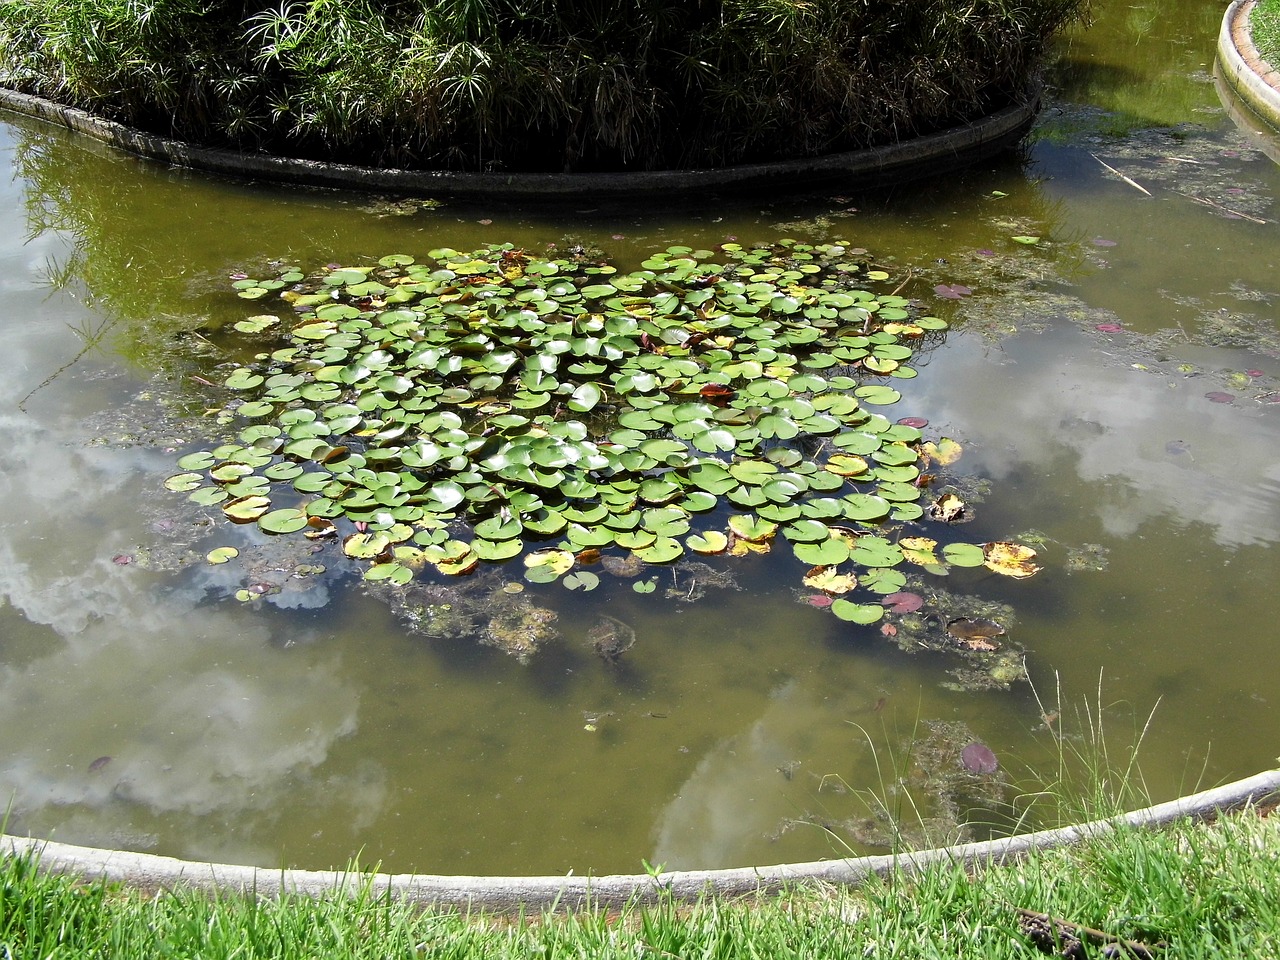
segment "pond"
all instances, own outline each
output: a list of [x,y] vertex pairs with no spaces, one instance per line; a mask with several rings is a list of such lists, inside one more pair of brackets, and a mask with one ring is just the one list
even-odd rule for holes
[[[672,869],[772,863],[883,849],[892,839],[880,805],[903,815],[907,837],[946,840],[1007,829],[1016,797],[1055,773],[1059,741],[1089,752],[1089,720],[1100,723],[1120,765],[1138,736],[1143,789],[1155,801],[1274,764],[1275,584],[1280,577],[1280,226],[1280,168],[1227,117],[1210,73],[1221,5],[1199,0],[1102,2],[1094,29],[1063,42],[1046,109],[1024,150],[960,174],[870,194],[660,204],[527,208],[366,196],[219,180],[146,164],[33,121],[0,117],[0,151],[12,174],[0,188],[0,337],[9,372],[0,386],[0,422],[7,465],[0,477],[0,796],[10,804],[8,831],[204,860],[323,868],[357,857],[388,870],[439,873],[635,872],[644,860]],[[214,438],[228,364],[253,355],[229,330],[262,307],[235,296],[233,276],[371,262],[385,254],[510,242],[535,253],[597,247],[626,271],[668,246],[775,241],[861,245],[901,291],[952,325],[884,414],[925,419],[924,436],[961,444],[950,478],[971,505],[961,539],[1033,543],[1043,569],[1031,579],[1001,578],[982,568],[913,574],[912,585],[940,611],[1000,618],[1008,650],[1027,651],[993,681],[954,652],[914,647],[909,633],[845,622],[807,601],[803,565],[785,550],[644,572],[651,594],[605,575],[595,591],[526,583],[521,599],[555,613],[558,636],[523,663],[463,630],[412,630],[403,605],[361,581],[362,565],[298,537],[267,537],[165,488],[179,457]],[[987,744],[1002,764],[997,775],[967,772],[959,750],[973,741]],[[591,649],[620,630],[630,647],[614,662]],[[220,545],[241,551],[227,564],[204,559]],[[474,614],[492,595],[458,590]]]

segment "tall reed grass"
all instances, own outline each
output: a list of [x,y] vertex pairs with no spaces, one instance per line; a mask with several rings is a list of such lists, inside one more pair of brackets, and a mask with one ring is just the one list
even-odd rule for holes
[[363,163],[435,168],[569,170],[698,166],[802,156],[892,141],[974,118],[1021,95],[1056,31],[1085,16],[1088,0],[665,0],[276,0],[8,0],[0,6],[0,82],[148,129],[210,144]]

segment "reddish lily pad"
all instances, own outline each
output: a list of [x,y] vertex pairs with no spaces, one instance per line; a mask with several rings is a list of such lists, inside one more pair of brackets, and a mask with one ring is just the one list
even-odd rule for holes
[[914,612],[922,608],[925,600],[920,595],[909,592],[898,592],[882,597],[880,602],[892,613],[907,613]]
[[999,765],[997,757],[992,750],[983,743],[975,741],[967,745],[961,752],[961,762],[965,770],[974,773],[988,775],[997,771]]

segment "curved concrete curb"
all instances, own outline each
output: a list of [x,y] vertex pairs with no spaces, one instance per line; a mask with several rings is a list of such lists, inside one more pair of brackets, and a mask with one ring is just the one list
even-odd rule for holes
[[1113,818],[1008,838],[904,854],[734,869],[672,872],[655,875],[504,877],[362,874],[328,871],[274,870],[226,864],[203,864],[145,854],[97,849],[5,835],[0,836],[0,853],[37,855],[42,870],[83,877],[112,879],[154,890],[179,884],[210,890],[250,892],[263,897],[289,893],[316,895],[348,894],[368,884],[372,890],[422,904],[478,907],[493,911],[612,904],[654,899],[664,892],[686,901],[705,894],[736,895],[773,890],[805,880],[849,884],[895,870],[910,873],[940,862],[980,865],[1005,860],[1033,850],[1067,845],[1107,833],[1122,825],[1146,827],[1184,818],[1199,819],[1264,800],[1280,792],[1280,770],[1271,770],[1230,784]]
[[1023,101],[969,124],[884,147],[801,160],[710,169],[567,174],[533,173],[477,173],[366,168],[199,147],[146,133],[52,101],[0,88],[0,108],[66,127],[145,158],[212,173],[296,184],[401,194],[506,199],[561,199],[569,197],[647,197],[697,193],[778,191],[834,183],[844,190],[862,189],[945,172],[997,154],[1023,138],[1039,108],[1038,86]]
[[1256,0],[1233,0],[1224,15],[1217,48],[1220,75],[1229,88],[1262,119],[1276,130],[1280,132],[1280,71],[1261,58],[1251,39],[1248,19]]

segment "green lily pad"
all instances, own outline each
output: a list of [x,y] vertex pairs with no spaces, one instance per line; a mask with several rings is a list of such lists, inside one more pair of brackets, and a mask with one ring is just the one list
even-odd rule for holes
[[576,590],[580,589],[587,593],[599,586],[600,580],[598,575],[589,571],[581,570],[565,576],[562,582],[565,587],[570,590]]
[[405,585],[412,581],[414,575],[411,569],[395,562],[376,563],[365,571],[363,578],[368,581],[386,581],[401,585]]
[[633,551],[634,555],[645,562],[658,564],[670,562],[680,557],[684,552],[681,544],[672,537],[659,536],[648,546],[639,548]]
[[299,532],[307,527],[309,518],[307,513],[303,510],[295,508],[285,508],[268,512],[257,518],[258,525],[264,532],[272,534],[287,534]]
[[755,542],[759,542],[769,539],[776,534],[778,527],[776,523],[758,518],[749,514],[735,514],[729,518],[728,525],[734,534],[744,540]]
[[268,497],[256,495],[251,495],[230,500],[223,504],[222,508],[225,515],[235,523],[248,523],[256,520],[267,512],[270,507],[270,501]]
[[879,604],[860,604],[840,598],[833,601],[831,605],[831,612],[841,620],[866,625],[875,623],[882,619],[885,611],[883,606]]
[[967,543],[953,543],[945,545],[942,549],[942,557],[950,564],[961,567],[981,567],[985,561],[985,552],[981,546]]
[[241,367],[233,371],[224,382],[224,386],[233,390],[250,390],[262,385],[265,381],[264,377],[247,368]]
[[871,592],[886,595],[901,591],[906,585],[906,576],[899,570],[887,567],[867,569],[860,577],[860,585]]
[[493,540],[477,536],[470,544],[472,550],[479,559],[488,562],[499,562],[513,558],[521,554],[524,548],[522,541],[514,538],[502,540]]
[[198,473],[190,472],[171,476],[164,481],[164,485],[168,490],[176,492],[187,492],[197,489],[204,482],[204,476]]
[[854,391],[855,395],[864,403],[876,405],[888,405],[898,402],[901,398],[900,392],[890,387],[881,385],[867,385],[858,388]]
[[797,559],[811,566],[833,566],[847,561],[850,557],[850,547],[843,541],[833,538],[817,542],[800,542],[792,544],[792,551]]

